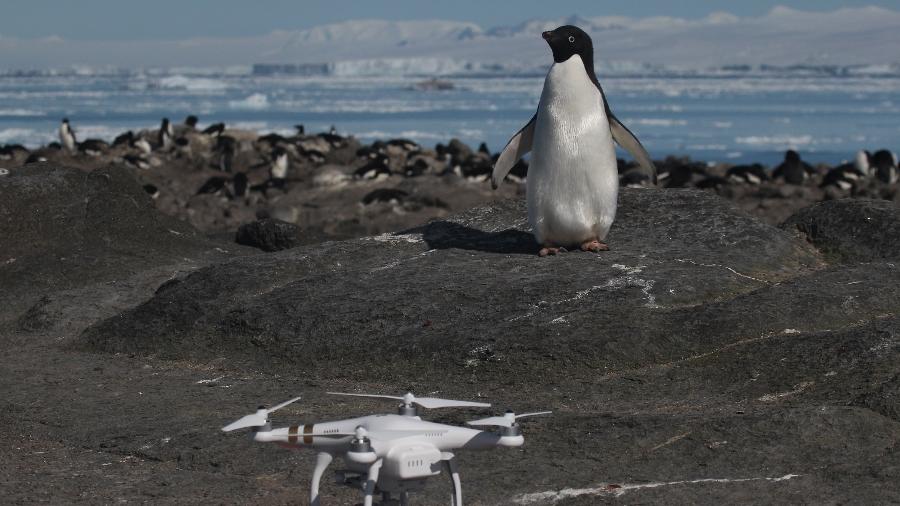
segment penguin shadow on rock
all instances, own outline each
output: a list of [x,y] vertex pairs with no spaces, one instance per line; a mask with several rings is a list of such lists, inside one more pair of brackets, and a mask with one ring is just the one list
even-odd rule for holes
[[435,221],[409,231],[408,233],[421,233],[424,240],[430,249],[460,249],[478,251],[490,253],[534,255],[540,249],[532,233],[520,230],[510,229],[498,232],[486,232],[462,224],[446,221]]

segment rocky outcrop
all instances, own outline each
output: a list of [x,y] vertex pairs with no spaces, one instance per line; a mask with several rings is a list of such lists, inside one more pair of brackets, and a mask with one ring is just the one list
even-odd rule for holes
[[29,164],[0,179],[0,278],[3,288],[0,292],[0,314],[28,308],[40,295],[123,278],[166,264],[204,265],[209,262],[229,258],[240,247],[214,243],[188,225],[158,213],[148,195],[127,169],[115,167],[102,168],[89,172],[47,164]]
[[293,248],[302,243],[302,232],[299,226],[277,219],[266,218],[242,225],[238,229],[235,240],[239,244],[256,248],[270,252]]
[[[525,208],[519,200],[474,210],[406,232],[290,250],[265,257],[249,257],[205,268],[168,287],[143,305],[92,328],[84,335],[85,346],[102,351],[138,351],[176,357],[202,358],[224,353],[236,360],[260,359],[317,370],[320,375],[352,363],[359,372],[375,367],[406,377],[467,371],[471,364],[488,363],[479,370],[503,375],[527,362],[541,362],[550,356],[561,365],[582,363],[586,375],[605,368],[667,360],[724,345],[732,340],[793,328],[818,329],[890,309],[866,297],[872,286],[849,288],[860,299],[854,311],[842,318],[845,294],[823,299],[823,288],[854,277],[844,270],[816,271],[822,264],[815,250],[787,233],[743,215],[715,196],[695,191],[628,190],[622,193],[619,217],[608,239],[613,251],[604,254],[570,253],[554,259],[538,259],[533,239],[525,226]],[[839,314],[812,322],[805,316],[812,304],[837,308]],[[880,267],[879,283],[888,291],[895,274],[890,267]],[[454,366],[437,372],[429,365],[435,359]]]
[[783,229],[797,231],[823,252],[845,262],[866,262],[900,258],[900,208],[891,201],[858,199],[844,199],[823,202],[801,210],[791,217],[782,225]]

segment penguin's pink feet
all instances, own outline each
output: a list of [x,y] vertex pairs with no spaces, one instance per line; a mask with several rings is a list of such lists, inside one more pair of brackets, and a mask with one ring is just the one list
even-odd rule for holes
[[582,251],[588,251],[596,253],[603,251],[609,251],[610,247],[606,244],[596,239],[592,239],[594,240],[585,241],[581,246]]
[[567,249],[563,247],[545,246],[538,253],[540,257],[544,257],[552,255],[556,255],[558,254],[567,252]]

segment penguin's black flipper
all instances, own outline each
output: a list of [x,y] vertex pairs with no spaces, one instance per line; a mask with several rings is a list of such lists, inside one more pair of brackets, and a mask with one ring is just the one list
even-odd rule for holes
[[494,166],[491,179],[492,183],[492,188],[496,190],[519,159],[532,150],[535,125],[537,113],[512,137],[503,150]]
[[607,115],[613,139],[623,148],[629,152],[643,169],[650,175],[654,184],[657,184],[657,170],[649,154],[636,137],[627,127],[618,120],[607,107]]

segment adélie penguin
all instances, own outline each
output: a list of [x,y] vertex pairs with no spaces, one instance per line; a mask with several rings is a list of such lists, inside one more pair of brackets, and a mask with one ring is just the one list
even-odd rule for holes
[[527,153],[532,153],[527,179],[527,197],[528,217],[543,257],[565,251],[567,247],[579,247],[583,250],[597,252],[609,249],[604,240],[615,218],[619,183],[614,141],[630,152],[642,168],[651,174],[652,181],[656,183],[656,169],[647,152],[638,140],[613,114],[594,72],[593,51],[591,38],[578,27],[567,25],[541,34],[551,47],[554,61],[545,80],[537,111],[528,123],[513,136],[499,157],[493,169],[492,182],[495,190],[519,159]]
[[67,118],[63,118],[59,130],[59,137],[61,145],[69,152],[75,152],[77,142],[75,135]]
[[174,130],[168,118],[163,118],[161,124],[158,134],[158,146],[162,149],[166,150],[170,149],[173,145]]

